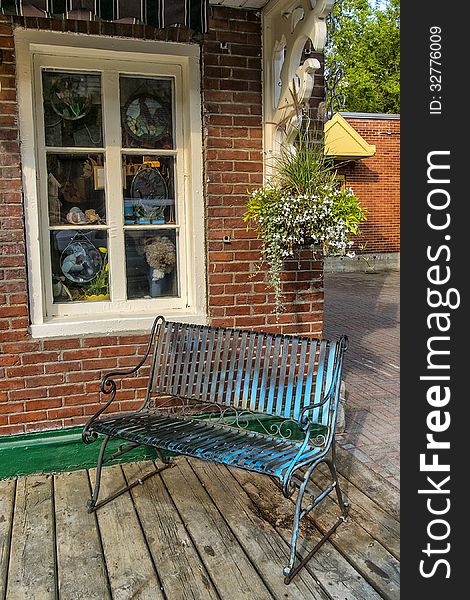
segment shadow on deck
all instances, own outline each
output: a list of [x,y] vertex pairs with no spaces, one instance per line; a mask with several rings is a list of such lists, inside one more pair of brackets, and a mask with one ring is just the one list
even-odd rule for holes
[[[283,498],[275,484],[266,477],[195,460],[178,459],[177,464],[98,510],[96,515],[87,513],[85,506],[94,478],[94,470],[50,475],[35,475],[0,482],[0,598],[9,600],[66,599],[101,600],[160,599],[228,599],[371,600],[399,598],[399,522],[397,489],[345,451],[339,450],[338,463],[344,491],[352,504],[350,516],[289,586],[284,586],[282,569],[288,561],[288,543],[292,521],[293,502]],[[155,468],[151,461],[104,468],[102,480],[102,497]],[[315,521],[304,521],[302,534],[311,549],[340,513],[332,495],[318,506]],[[316,479],[321,487],[323,483],[321,473]]]

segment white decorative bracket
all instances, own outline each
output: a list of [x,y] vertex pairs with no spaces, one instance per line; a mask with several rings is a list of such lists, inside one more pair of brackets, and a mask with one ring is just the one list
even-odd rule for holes
[[326,41],[326,17],[332,10],[335,0],[272,0],[263,10],[264,113],[264,133],[265,155],[269,157],[277,154],[281,144],[290,142],[300,122],[301,112],[300,108],[308,102],[313,91],[315,71],[320,68],[319,60],[310,58],[301,63],[303,51],[306,43],[310,40],[315,51],[323,51]]

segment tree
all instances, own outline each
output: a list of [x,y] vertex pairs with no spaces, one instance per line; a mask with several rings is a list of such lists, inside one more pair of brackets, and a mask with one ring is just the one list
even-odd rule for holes
[[343,70],[343,76],[337,86],[336,91],[345,96],[345,103],[341,110],[353,112],[400,113],[400,25],[399,0],[387,0],[372,2],[368,0],[338,0],[333,10],[334,24],[331,28],[325,56],[326,68],[334,71],[334,61]]

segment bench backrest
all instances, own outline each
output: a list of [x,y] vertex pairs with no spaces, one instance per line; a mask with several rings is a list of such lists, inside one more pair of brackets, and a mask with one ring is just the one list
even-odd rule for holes
[[[192,399],[289,418],[297,419],[303,407],[321,401],[330,388],[337,362],[342,351],[338,342],[290,335],[285,335],[171,322],[161,322],[157,332],[149,392],[161,395]],[[330,401],[321,407],[314,410],[310,416],[313,422],[331,425]],[[339,380],[332,396],[333,403],[338,400]]]

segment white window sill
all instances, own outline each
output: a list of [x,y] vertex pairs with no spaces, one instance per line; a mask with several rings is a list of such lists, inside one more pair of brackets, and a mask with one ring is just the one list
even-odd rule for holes
[[[100,318],[92,318],[88,317],[80,318],[69,317],[65,318],[55,318],[40,324],[34,324],[30,326],[30,331],[33,338],[54,338],[77,337],[89,335],[110,335],[135,333],[137,334],[148,333],[157,314],[141,314],[129,316],[108,313]],[[204,313],[176,312],[164,312],[163,316],[170,321],[174,321],[201,324],[208,324],[208,316]]]

